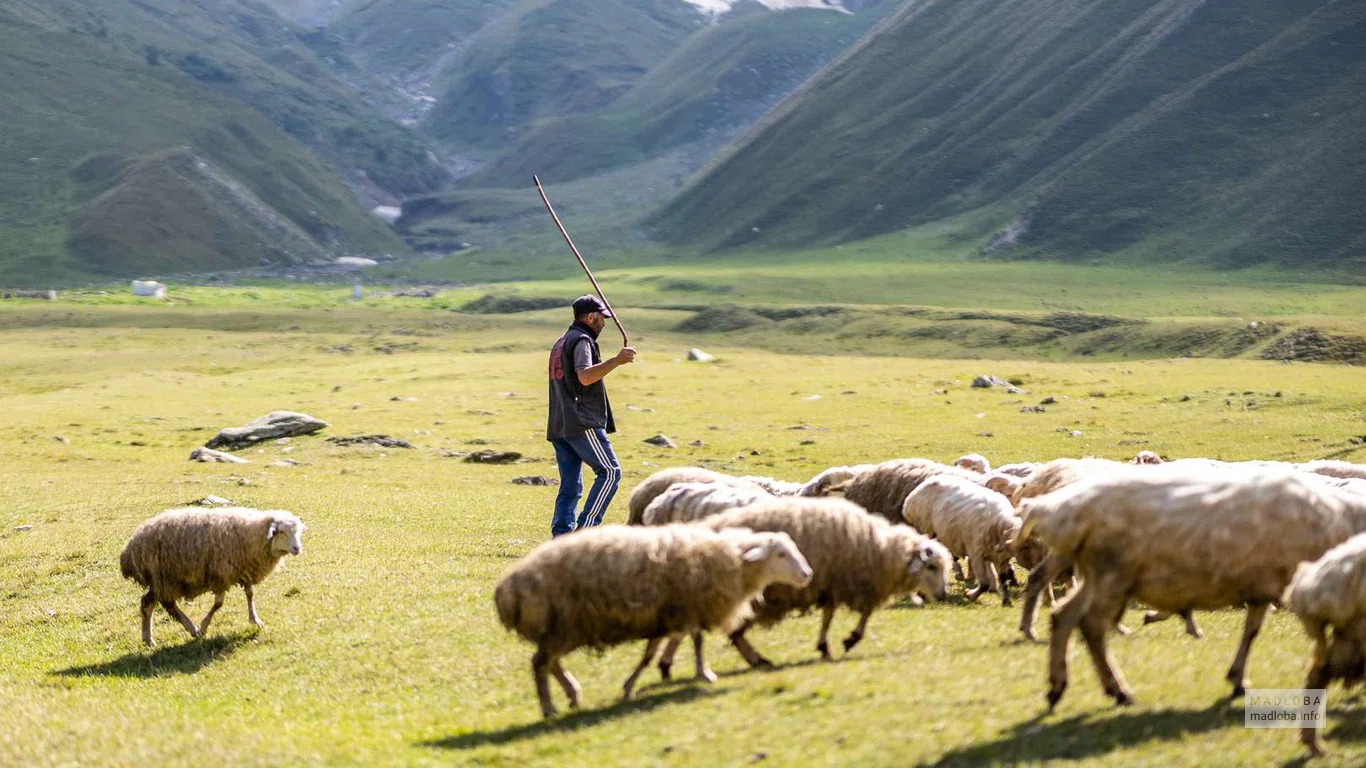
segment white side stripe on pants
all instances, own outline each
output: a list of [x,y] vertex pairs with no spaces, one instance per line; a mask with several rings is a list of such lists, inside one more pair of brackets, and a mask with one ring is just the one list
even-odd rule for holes
[[589,429],[585,433],[591,448],[606,473],[606,480],[587,517],[586,523],[591,526],[600,524],[604,515],[607,501],[613,496],[620,477],[620,470],[612,466],[608,459],[608,455],[598,439],[595,430]]

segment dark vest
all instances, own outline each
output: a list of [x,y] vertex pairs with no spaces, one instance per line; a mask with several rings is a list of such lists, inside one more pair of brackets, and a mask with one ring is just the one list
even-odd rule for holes
[[588,327],[576,321],[552,347],[549,362],[549,406],[547,440],[578,435],[590,429],[601,428],[610,433],[615,431],[614,419],[603,380],[587,386],[580,384],[574,366],[574,352],[579,344],[590,344],[591,363],[595,365],[601,362],[600,349]]

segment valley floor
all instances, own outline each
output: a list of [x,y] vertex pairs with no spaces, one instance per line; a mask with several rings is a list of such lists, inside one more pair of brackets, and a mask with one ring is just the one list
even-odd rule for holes
[[[815,661],[816,617],[796,619],[751,637],[781,668],[754,674],[716,637],[707,646],[721,682],[659,684],[651,671],[638,701],[621,705],[616,695],[639,650],[635,645],[566,660],[585,688],[585,710],[547,723],[538,718],[529,666],[531,648],[500,628],[493,609],[491,584],[507,565],[547,537],[553,489],[513,485],[514,476],[556,474],[543,429],[545,351],[562,324],[557,313],[478,317],[380,299],[373,308],[320,299],[312,308],[268,307],[226,291],[168,306],[31,305],[0,311],[0,409],[0,701],[0,764],[721,765],[936,765],[1035,764],[1064,759],[1076,765],[1264,765],[1293,763],[1302,753],[1292,731],[1244,730],[1242,702],[1226,703],[1222,678],[1237,641],[1241,617],[1233,611],[1199,616],[1208,639],[1192,641],[1175,621],[1141,629],[1111,645],[1139,700],[1118,710],[1102,696],[1083,653],[1073,651],[1074,686],[1055,715],[1044,716],[1045,649],[1019,640],[1018,613],[988,599],[968,605],[958,588],[947,604],[891,608],[873,616],[868,640],[834,664]],[[710,335],[714,364],[684,362],[695,337],[670,330],[687,312],[642,321],[640,361],[609,381],[621,429],[615,439],[629,487],[660,466],[702,464],[724,471],[803,479],[830,465],[909,455],[945,460],[976,451],[998,462],[1087,455],[1123,458],[1147,448],[1174,457],[1366,460],[1366,379],[1356,367],[1247,359],[969,360],[780,353]],[[212,494],[252,507],[291,509],[309,524],[304,550],[256,590],[265,631],[249,627],[240,590],[231,594],[207,641],[193,641],[160,612],[153,628],[162,648],[148,653],[138,642],[137,589],[118,577],[117,555],[136,524],[155,513]],[[250,465],[199,465],[185,459],[213,433],[279,409],[300,410],[331,422],[323,433],[241,452]],[[1299,686],[1311,647],[1293,615],[1271,616],[1251,656],[1250,675],[1258,688]],[[1366,700],[1333,690],[1326,765],[1360,765],[1366,758]],[[413,449],[340,448],[325,437],[377,433],[404,438]],[[507,467],[466,464],[459,455],[481,447],[520,451],[528,462]],[[968,387],[978,373],[1019,379],[1024,395]],[[641,442],[659,432],[682,446],[668,451]],[[1047,397],[1058,399],[1042,413],[1021,412]],[[607,520],[625,519],[624,493]],[[841,613],[834,631],[847,632],[853,618]],[[284,457],[301,466],[269,467]]]

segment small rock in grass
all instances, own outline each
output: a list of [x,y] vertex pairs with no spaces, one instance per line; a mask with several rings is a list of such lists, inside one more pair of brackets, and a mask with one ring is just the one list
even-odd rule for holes
[[207,448],[202,447],[193,450],[189,456],[190,460],[202,463],[224,463],[243,464],[250,462],[246,459],[241,458],[231,454]]
[[217,507],[232,506],[234,502],[228,499],[214,495],[210,495],[196,501],[190,502],[191,505],[205,507]]
[[467,463],[496,464],[510,464],[522,458],[522,454],[511,451],[498,451],[484,450],[472,453],[463,459]]
[[644,440],[644,443],[663,448],[677,448],[676,444],[669,438],[662,434],[658,434]]
[[554,486],[559,484],[558,480],[553,478],[542,476],[522,476],[514,478],[511,482],[514,484],[529,486]]

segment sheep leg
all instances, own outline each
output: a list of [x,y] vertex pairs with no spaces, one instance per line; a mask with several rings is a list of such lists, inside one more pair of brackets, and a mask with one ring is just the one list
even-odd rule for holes
[[[1304,689],[1308,690],[1319,689],[1326,689],[1333,679],[1329,666],[1328,644],[1323,624],[1317,623],[1310,625],[1306,623],[1306,629],[1314,641],[1313,656]],[[1300,740],[1314,757],[1324,755],[1323,746],[1319,737],[1319,729],[1311,727],[1303,727],[1300,734]]]
[[199,626],[199,635],[202,637],[206,635],[209,626],[212,619],[218,610],[223,606],[226,594],[226,592],[215,593],[215,600],[213,604],[202,620]]
[[843,642],[844,650],[847,653],[863,639],[865,632],[866,626],[871,615],[871,609],[861,614],[857,625],[851,633]]
[[1192,611],[1187,610],[1180,613],[1184,620],[1187,634],[1196,639],[1204,639],[1203,633],[1195,621]]
[[249,622],[259,628],[264,629],[264,625],[257,614],[254,603],[254,594],[252,586],[248,584],[242,584],[245,593],[249,615]]
[[635,669],[625,682],[623,688],[623,701],[630,701],[633,697],[634,687],[639,677],[652,662],[661,642],[661,638],[656,637],[648,640],[643,656]]
[[[692,637],[695,654],[696,677],[700,680],[709,683],[716,683],[717,677],[707,664],[704,654],[703,632],[699,631],[693,631]],[[674,648],[678,648],[675,643]]]
[[1081,621],[1080,630],[1105,693],[1115,699],[1117,705],[1125,706],[1133,703],[1133,697],[1127,689],[1126,681],[1116,667],[1106,644],[1106,634],[1109,628],[1102,612],[1093,608]]
[[962,582],[968,581],[966,577],[961,564],[958,558],[954,556],[953,561],[953,572],[957,581]]
[[1037,641],[1033,626],[1040,595],[1046,591],[1050,606],[1055,603],[1052,584],[1065,569],[1071,565],[1069,560],[1050,555],[1041,560],[1030,572],[1024,595],[1024,603],[1020,628],[1027,640]]
[[659,658],[658,667],[660,674],[662,680],[667,681],[671,680],[671,668],[678,649],[680,646],[683,638],[678,635],[670,636]]
[[556,713],[556,709],[551,698],[549,686],[549,669],[555,664],[555,659],[541,647],[532,657],[532,670],[538,697],[544,719],[552,718]]
[[1248,681],[1245,676],[1246,665],[1251,646],[1259,632],[1270,604],[1264,603],[1248,604],[1246,621],[1243,636],[1233,663],[1228,672],[1226,679],[1233,684],[1232,696],[1236,698],[1245,694]]
[[732,644],[752,668],[772,669],[774,665],[771,661],[759,654],[744,636],[751,624],[747,622],[729,636]]
[[550,671],[558,681],[568,698],[570,707],[576,709],[580,706],[581,687],[575,678],[563,668],[561,661],[557,658],[550,666]]
[[[1000,585],[994,566],[989,560],[975,553],[969,558],[972,571],[977,578],[977,586],[966,591],[966,596],[970,599],[975,601],[983,592],[998,592],[1004,595],[1005,591]],[[1005,596],[1005,604],[1009,606],[1009,597]]]
[[165,600],[161,602],[162,606],[172,617],[181,622],[192,637],[196,638],[200,637],[199,631],[192,621],[179,607],[174,601]]
[[832,604],[823,608],[822,619],[818,640],[817,649],[820,653],[823,660],[828,661],[832,660],[828,642],[828,632],[834,616],[835,610],[835,606]]
[[158,601],[150,589],[144,595],[141,600],[140,613],[141,611],[141,626],[142,640],[145,645],[149,647],[155,647],[155,642],[152,635],[151,624],[152,626],[152,616]]
[[1049,655],[1049,689],[1047,695],[1049,710],[1051,713],[1063,696],[1068,685],[1068,663],[1067,658],[1071,637],[1088,610],[1092,599],[1093,589],[1088,583],[1083,583],[1080,588],[1069,593],[1053,611],[1050,617],[1051,629]]

